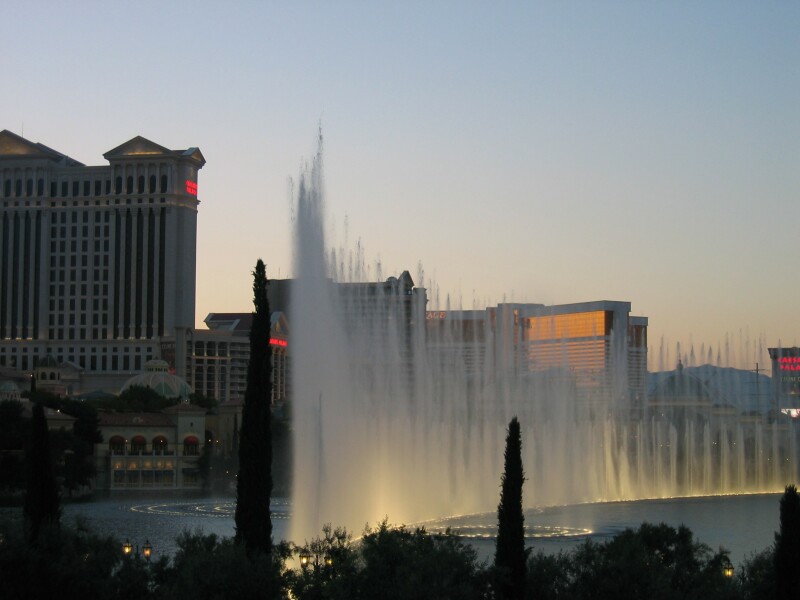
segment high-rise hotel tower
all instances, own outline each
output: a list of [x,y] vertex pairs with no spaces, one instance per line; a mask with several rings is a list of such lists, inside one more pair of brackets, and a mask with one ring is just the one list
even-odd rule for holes
[[80,370],[84,388],[115,390],[132,373],[141,371],[146,361],[169,353],[179,375],[185,370],[187,336],[194,327],[197,196],[197,176],[206,161],[198,148],[171,150],[138,136],[104,154],[108,166],[87,166],[59,152],[5,130],[0,132],[0,365],[30,372],[46,355]]

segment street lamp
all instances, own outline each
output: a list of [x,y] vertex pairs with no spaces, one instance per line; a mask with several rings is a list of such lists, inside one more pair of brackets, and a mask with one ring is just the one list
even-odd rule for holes
[[128,556],[132,554],[133,548],[132,544],[130,543],[129,539],[126,539],[125,543],[123,543],[122,548],[124,556]]
[[149,562],[151,558],[152,552],[152,546],[149,541],[147,539],[143,547],[143,555],[145,559]]
[[300,563],[302,568],[307,568],[309,564],[311,559],[311,555],[309,551],[304,549],[299,553]]
[[723,564],[723,575],[727,578],[732,578],[734,574],[734,568],[730,561],[727,558]]

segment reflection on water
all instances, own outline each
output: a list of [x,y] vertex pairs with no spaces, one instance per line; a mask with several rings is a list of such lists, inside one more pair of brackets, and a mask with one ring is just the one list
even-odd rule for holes
[[[715,550],[720,546],[730,550],[733,563],[739,563],[751,553],[761,551],[772,544],[779,522],[779,494],[763,494],[665,499],[564,506],[530,509],[525,511],[526,543],[536,551],[551,553],[569,549],[588,537],[599,540],[607,539],[628,527],[638,527],[642,522],[665,523],[673,527],[683,524],[690,528],[697,539]],[[147,540],[152,544],[154,555],[173,555],[177,549],[175,539],[183,531],[213,533],[220,537],[232,537],[235,533],[234,515],[235,497],[224,497],[201,499],[132,498],[111,498],[90,502],[64,505],[62,522],[71,524],[81,519],[96,533],[114,536],[121,542],[127,539],[140,549]],[[476,515],[455,516],[422,523],[428,531],[439,532],[449,529],[464,536],[484,560],[493,557],[496,516],[493,512]],[[274,498],[271,503],[274,540],[288,539],[291,508],[289,501],[283,498]],[[1,508],[0,519],[21,519],[21,508]],[[353,531],[355,537],[363,532]]]
[[[232,498],[228,501],[208,501],[181,503],[176,502],[153,504],[144,504],[130,507],[130,511],[152,514],[187,517],[198,516],[216,518],[233,518],[235,513],[236,499]],[[289,508],[290,504],[287,500],[278,498],[270,502],[272,520],[287,520],[290,516]]]
[[[121,541],[128,539],[136,546],[142,547],[147,540],[153,545],[153,555],[173,555],[177,549],[175,541],[178,535],[185,531],[216,535],[220,537],[233,537],[235,533],[234,513],[235,509],[235,497],[221,497],[202,499],[137,498],[112,498],[86,503],[64,505],[63,517],[68,522],[80,519],[86,522],[92,530],[105,535],[113,535]],[[288,520],[290,516],[290,504],[285,498],[274,498],[271,503],[274,540],[284,539],[288,534]]]
[[[572,548],[586,538],[602,541],[615,535],[627,528],[636,528],[644,522],[663,523],[673,527],[685,525],[693,532],[695,539],[716,550],[721,546],[730,552],[732,561],[737,564],[753,553],[763,550],[772,544],[779,525],[779,506],[780,494],[757,494],[702,497],[675,498],[575,505],[531,509],[525,510],[526,546],[549,554]],[[481,515],[460,516],[424,523],[429,531],[442,531],[447,528],[457,533],[463,532],[482,558],[491,558],[494,552],[494,540],[492,529],[497,526],[494,512]]]

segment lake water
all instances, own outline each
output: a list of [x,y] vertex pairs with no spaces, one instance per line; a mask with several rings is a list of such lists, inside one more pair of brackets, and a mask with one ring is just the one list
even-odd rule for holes
[[[570,548],[587,537],[599,540],[606,539],[628,527],[638,527],[642,522],[665,523],[674,527],[684,524],[690,528],[697,539],[716,550],[720,545],[730,551],[735,565],[753,553],[772,545],[779,522],[779,494],[760,494],[664,499],[551,507],[526,510],[527,543],[536,550],[552,553]],[[213,533],[221,537],[231,537],[235,534],[234,521],[235,497],[200,498],[142,497],[113,498],[64,505],[62,521],[70,523],[81,517],[96,532],[113,535],[140,547],[148,540],[152,545],[155,555],[175,553],[175,537],[184,530]],[[493,556],[496,519],[494,513],[446,518],[423,525],[434,531],[449,527],[464,534],[483,559]],[[289,533],[290,503],[279,498],[272,501],[274,540],[286,539]],[[20,519],[21,509],[0,509],[0,518]]]

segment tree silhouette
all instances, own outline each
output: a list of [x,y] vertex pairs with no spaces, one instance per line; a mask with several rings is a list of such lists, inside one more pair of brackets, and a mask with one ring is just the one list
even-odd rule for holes
[[259,258],[253,273],[253,300],[255,309],[250,334],[250,354],[247,376],[247,382],[239,440],[239,469],[237,485],[237,502],[235,514],[236,541],[244,545],[250,557],[257,553],[270,554],[272,549],[272,533],[269,504],[272,487],[271,462],[272,458],[271,425],[271,384],[272,376],[270,339],[270,311],[267,295],[267,283],[265,265]]
[[795,485],[790,485],[785,488],[785,492],[780,501],[780,530],[775,535],[775,551],[774,555],[775,567],[776,599],[795,599],[800,598],[800,571],[798,567],[800,563],[800,499]]
[[525,587],[527,554],[524,545],[524,518],[522,508],[522,492],[524,477],[521,455],[521,442],[520,425],[515,416],[509,423],[506,441],[504,473],[502,477],[500,502],[498,508],[498,534],[496,544],[495,566],[498,574],[498,597],[508,600],[521,600],[524,596]]
[[40,531],[45,527],[58,525],[61,511],[58,492],[53,469],[47,425],[43,407],[39,402],[33,406],[30,445],[28,452],[28,480],[24,503],[25,524],[29,540],[34,543],[39,536]]

